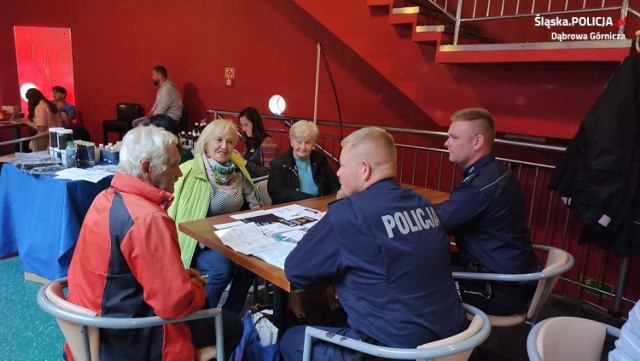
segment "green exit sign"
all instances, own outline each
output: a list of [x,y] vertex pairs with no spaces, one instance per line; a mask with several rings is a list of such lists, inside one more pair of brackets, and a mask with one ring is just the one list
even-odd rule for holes
[[581,277],[581,283],[590,287],[591,288],[584,288],[584,291],[592,294],[599,295],[606,299],[611,299],[611,297],[605,294],[602,294],[594,290],[595,289],[603,291],[608,293],[613,294],[613,285],[598,281],[594,279],[584,276]]

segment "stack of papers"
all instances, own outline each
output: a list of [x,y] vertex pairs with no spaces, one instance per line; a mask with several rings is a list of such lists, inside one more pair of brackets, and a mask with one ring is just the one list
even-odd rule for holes
[[104,171],[92,169],[72,168],[67,168],[56,173],[56,178],[60,179],[79,180],[83,180],[95,183],[97,183],[104,178],[113,175],[112,173]]
[[319,211],[297,205],[291,205],[272,209],[249,212],[233,216],[231,217],[240,221],[216,225],[215,233],[223,243],[238,252],[258,257],[275,266],[283,268],[285,259],[310,228],[325,214]]

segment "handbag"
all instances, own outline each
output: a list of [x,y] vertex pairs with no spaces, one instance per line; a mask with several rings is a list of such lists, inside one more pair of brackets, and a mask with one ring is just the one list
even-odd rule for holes
[[234,361],[280,361],[280,354],[278,336],[278,329],[263,315],[255,308],[249,308],[242,319],[244,328],[243,334],[240,342],[235,351]]

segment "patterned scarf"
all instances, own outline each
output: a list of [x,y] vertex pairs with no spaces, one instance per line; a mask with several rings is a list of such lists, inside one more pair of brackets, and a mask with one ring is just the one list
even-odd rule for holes
[[222,185],[226,185],[234,182],[237,176],[234,163],[229,160],[226,164],[222,165],[212,158],[207,157],[208,162],[213,172],[215,179],[216,183]]

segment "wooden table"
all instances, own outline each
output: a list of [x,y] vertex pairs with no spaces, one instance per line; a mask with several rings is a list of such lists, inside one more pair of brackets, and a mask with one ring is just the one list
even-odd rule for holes
[[[224,245],[214,233],[214,225],[237,221],[230,216],[238,214],[255,211],[261,209],[268,209],[280,207],[291,204],[297,204],[301,206],[318,210],[323,212],[327,210],[327,204],[335,199],[335,195],[326,196],[272,206],[237,212],[183,223],[179,224],[179,230],[223,255],[234,262],[275,285],[282,290],[287,292],[291,292],[292,288],[285,276],[283,270],[266,262],[259,258],[239,253]],[[435,204],[441,203],[448,199],[450,194],[438,191],[410,185],[403,185],[404,188],[411,188]]]

